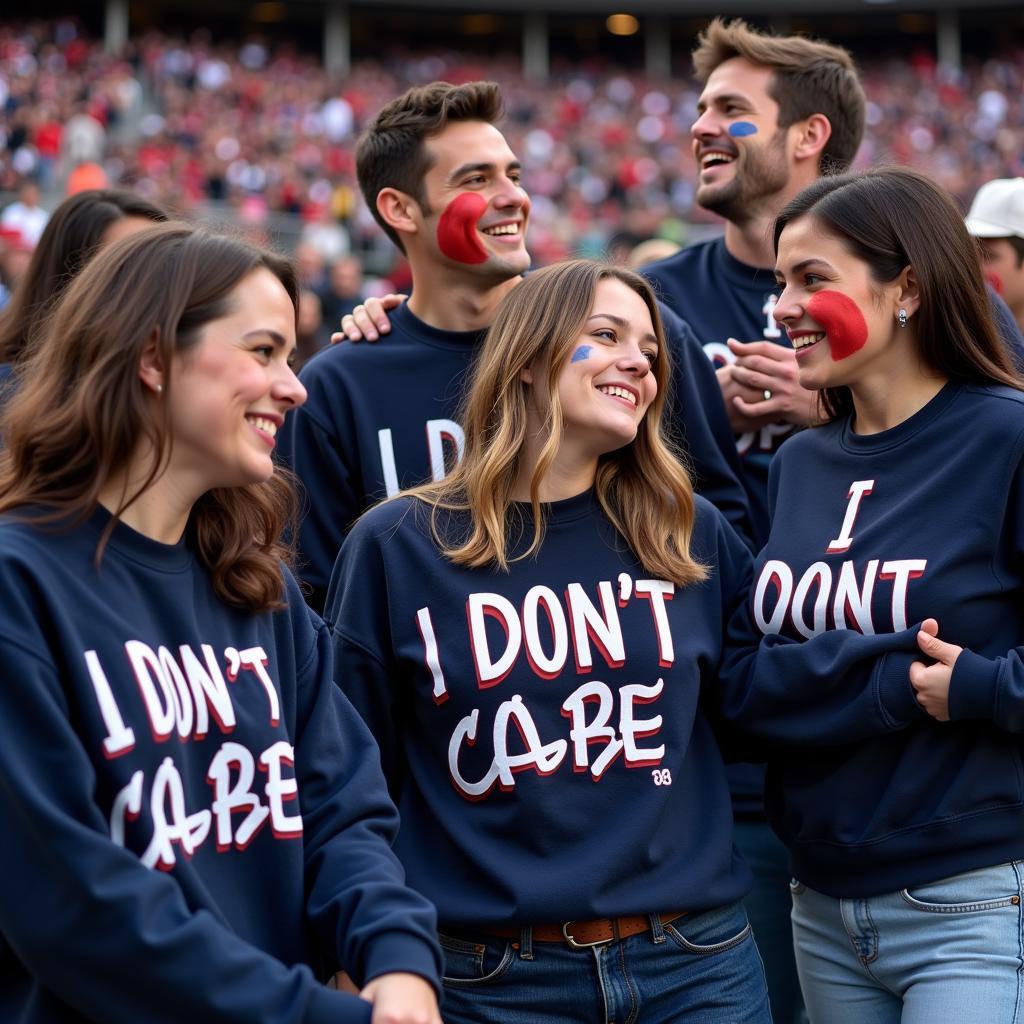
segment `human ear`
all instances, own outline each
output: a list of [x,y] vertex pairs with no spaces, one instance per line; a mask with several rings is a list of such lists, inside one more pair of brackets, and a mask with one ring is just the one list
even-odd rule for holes
[[820,157],[832,134],[832,126],[826,115],[819,113],[814,113],[794,127],[798,128],[799,134],[794,152],[796,159],[814,159],[816,163],[820,161]]
[[896,290],[895,296],[898,308],[905,309],[909,317],[920,309],[921,300],[919,284],[916,274],[912,266],[908,265],[903,270],[894,283]]
[[162,357],[158,343],[158,337],[155,330],[142,352],[139,363],[139,377],[145,387],[151,391],[158,394],[163,391],[164,378],[165,374]]
[[525,384],[533,386],[534,381],[532,367],[530,366],[526,366],[520,372],[520,381]]
[[394,188],[386,187],[378,193],[376,203],[377,211],[385,222],[397,232],[412,234],[417,233],[422,213],[419,204],[409,195]]

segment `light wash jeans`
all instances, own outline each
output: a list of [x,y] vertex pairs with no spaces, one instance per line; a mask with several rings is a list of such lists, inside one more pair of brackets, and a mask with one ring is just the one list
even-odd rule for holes
[[794,938],[798,971],[811,1024],[1016,1024],[1024,1021],[1024,930],[1021,901],[1024,894],[1024,862],[1013,862],[874,897],[838,899],[823,895],[795,881],[792,885]]
[[574,950],[562,943],[533,942],[529,928],[525,928],[519,942],[471,935],[439,936],[445,959],[444,994],[441,1009],[445,1024],[772,1024],[762,966],[742,904],[736,903],[707,912],[691,914],[663,926],[656,916],[649,931],[598,947]]

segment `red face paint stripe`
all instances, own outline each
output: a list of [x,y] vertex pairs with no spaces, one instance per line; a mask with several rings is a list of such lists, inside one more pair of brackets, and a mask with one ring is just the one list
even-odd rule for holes
[[487,255],[476,234],[476,226],[487,207],[487,201],[478,193],[462,193],[452,200],[441,214],[437,227],[437,240],[442,253],[451,259],[467,264],[478,264],[486,261]]
[[833,361],[841,361],[859,351],[866,344],[868,333],[867,323],[860,309],[852,299],[840,292],[826,290],[815,293],[807,303],[807,312],[824,330],[828,338],[830,355]]

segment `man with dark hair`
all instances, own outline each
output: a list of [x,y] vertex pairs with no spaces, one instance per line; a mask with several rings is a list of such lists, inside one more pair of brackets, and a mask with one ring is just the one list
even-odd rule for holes
[[759,545],[767,536],[767,472],[772,453],[794,429],[813,420],[816,396],[798,386],[794,353],[772,317],[776,291],[770,226],[786,202],[823,173],[845,171],[854,157],[863,133],[865,100],[851,56],[842,48],[800,37],[776,37],[757,32],[741,21],[713,20],[699,39],[692,59],[697,76],[704,86],[691,132],[699,173],[696,202],[725,218],[725,236],[692,246],[643,270],[668,306],[690,323],[714,361],[739,451]]
[[[289,417],[280,437],[280,451],[305,486],[309,504],[299,530],[300,574],[312,590],[310,605],[320,610],[336,555],[352,521],[372,503],[426,479],[440,479],[461,453],[460,406],[472,360],[502,298],[519,280],[531,261],[524,242],[531,203],[520,181],[520,164],[494,122],[501,117],[501,94],[494,83],[476,82],[455,86],[440,82],[412,90],[385,106],[367,129],[357,148],[357,172],[367,203],[382,227],[407,255],[414,283],[409,301],[391,312],[391,333],[386,345],[337,345],[313,359],[301,374],[309,396],[300,413]],[[667,309],[665,323],[673,358],[674,434],[686,445],[697,482],[744,536],[749,536],[748,512],[734,448],[714,374],[691,330]]]
[[[691,59],[703,88],[691,132],[699,173],[696,202],[726,219],[724,236],[696,245],[642,269],[666,304],[691,324],[714,363],[740,457],[741,475],[750,503],[757,548],[767,539],[769,522],[767,493],[768,467],[776,448],[794,431],[816,417],[816,394],[799,386],[794,352],[772,315],[777,295],[771,229],[776,216],[791,198],[822,175],[848,170],[863,135],[865,99],[851,56],[840,47],[796,36],[781,37],[760,33],[739,20],[714,19],[699,38]],[[737,843],[754,872],[755,884],[746,904],[765,965],[773,1013],[778,1024],[791,1024],[802,1019],[802,1005],[792,948],[787,856],[766,821],[763,804],[764,769],[757,765],[735,765],[730,770]]]

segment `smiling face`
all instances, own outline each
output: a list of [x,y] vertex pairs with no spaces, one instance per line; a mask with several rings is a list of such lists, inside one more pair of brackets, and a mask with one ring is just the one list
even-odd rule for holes
[[520,182],[520,165],[500,131],[492,125],[481,121],[452,122],[441,132],[424,143],[433,163],[423,180],[422,243],[433,257],[494,281],[503,281],[525,272],[531,261],[524,241],[531,203]]
[[248,274],[229,295],[229,313],[205,325],[197,344],[180,355],[172,364],[170,397],[172,454],[168,473],[192,499],[213,488],[240,486],[268,480],[274,469],[272,458],[276,434],[287,412],[305,402],[306,392],[287,363],[295,345],[295,311],[287,291],[275,275],[263,267]]
[[917,307],[904,297],[904,274],[886,285],[876,282],[868,264],[852,254],[839,237],[829,232],[810,214],[790,222],[780,235],[775,273],[781,292],[773,315],[785,328],[796,353],[800,384],[809,389],[854,385],[867,376],[896,379],[900,370],[916,357],[909,333],[898,327],[896,316],[901,306],[907,306],[911,316]]
[[598,283],[591,312],[559,376],[558,394],[563,420],[562,448],[592,460],[632,442],[636,436],[638,427],[657,393],[658,383],[651,366],[657,362],[659,347],[650,312],[643,298],[623,282],[614,278],[604,278]]
[[698,185],[696,196],[698,204],[732,221],[740,222],[762,212],[762,206],[787,188],[790,177],[790,163],[787,151],[787,130],[778,128],[779,106],[768,93],[774,73],[771,69],[753,64],[740,56],[722,62],[709,76],[698,103],[698,117],[691,127],[693,150],[698,166]]

